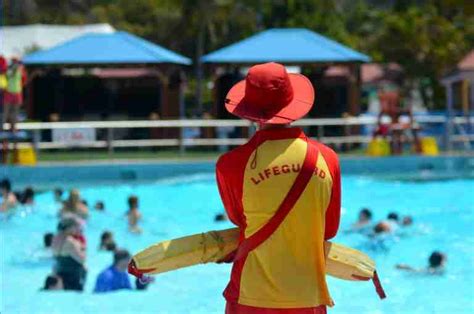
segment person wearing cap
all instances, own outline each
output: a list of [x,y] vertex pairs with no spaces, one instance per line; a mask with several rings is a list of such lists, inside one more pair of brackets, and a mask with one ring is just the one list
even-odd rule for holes
[[[240,248],[222,262],[233,262],[233,266],[230,281],[224,292],[226,302],[226,313],[301,313],[326,313],[326,306],[333,306],[325,278],[325,262],[324,241],[335,236],[339,227],[340,209],[340,169],[336,153],[326,146],[310,138],[300,129],[289,125],[307,114],[314,103],[314,90],[310,81],[302,74],[289,74],[283,65],[274,62],[252,66],[245,79],[232,87],[225,100],[226,109],[232,114],[257,123],[258,131],[247,143],[221,156],[216,164],[216,176],[220,194],[229,219],[240,228]],[[239,257],[239,250],[243,244],[269,224],[284,205],[284,199],[293,191],[299,174],[309,167],[311,171],[299,196],[273,232],[258,245]],[[306,160],[314,160],[312,164]]]
[[130,262],[131,256],[129,252],[125,250],[116,250],[114,253],[114,260],[113,264],[99,274],[97,278],[95,287],[94,292],[98,293],[109,292],[124,289],[132,289],[130,281],[127,273],[128,263]]

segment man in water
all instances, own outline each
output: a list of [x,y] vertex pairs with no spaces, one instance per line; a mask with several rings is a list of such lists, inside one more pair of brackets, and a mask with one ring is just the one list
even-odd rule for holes
[[[324,240],[334,237],[338,231],[340,212],[340,173],[337,155],[331,149],[316,141],[308,138],[300,128],[289,127],[290,123],[305,116],[312,107],[314,100],[314,89],[309,80],[301,74],[288,74],[284,66],[274,63],[252,66],[245,80],[236,84],[228,93],[225,102],[226,109],[234,115],[257,123],[259,129],[249,142],[221,156],[216,167],[216,173],[219,191],[229,218],[240,230],[240,244],[247,243],[252,235],[261,234],[260,229],[274,223],[272,235],[259,238],[260,244],[241,255],[238,250],[236,257],[231,254],[223,261],[234,262],[230,281],[224,293],[227,302],[226,313],[300,313],[326,313],[326,306],[333,304],[327,288],[325,272]],[[280,213],[285,206],[288,210],[275,228],[274,219],[276,212]],[[286,202],[287,194],[296,195]],[[300,172],[308,179],[302,182]]]
[[123,289],[132,289],[130,281],[127,272],[128,264],[131,258],[131,256],[129,252],[125,250],[117,250],[114,254],[114,260],[113,264],[106,269],[100,273],[97,279],[94,291],[98,293],[109,292],[118,290]]

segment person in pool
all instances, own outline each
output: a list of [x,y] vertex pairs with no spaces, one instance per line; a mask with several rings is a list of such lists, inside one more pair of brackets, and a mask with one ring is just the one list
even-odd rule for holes
[[26,205],[34,205],[34,199],[35,193],[32,187],[27,187],[24,191],[21,197],[21,204]]
[[112,232],[108,231],[104,231],[101,236],[100,247],[99,245],[99,250],[111,251],[115,251],[116,247],[116,245]]
[[97,201],[94,206],[94,209],[98,211],[105,211],[105,206],[104,202],[100,201]]
[[63,189],[59,188],[55,188],[53,192],[54,194],[54,198],[55,202],[62,205],[63,203],[63,196],[64,192]]
[[87,205],[85,205],[81,199],[79,190],[73,188],[70,192],[68,199],[64,203],[62,210],[61,208],[60,216],[61,218],[74,217],[81,218],[79,219],[83,220],[87,219],[89,211]]
[[56,274],[62,278],[65,290],[71,290],[82,291],[84,287],[87,272],[85,264],[86,264],[86,255],[85,246],[80,239],[81,231],[80,224],[75,218],[69,217],[61,220],[57,228],[57,233],[53,240],[53,244],[52,245],[54,257],[56,261],[55,270]]
[[413,267],[405,264],[400,264],[396,265],[396,269],[416,273],[421,273],[433,275],[439,275],[444,273],[445,267],[447,261],[447,257],[444,253],[437,251],[433,251],[428,260],[428,267],[419,269]]
[[12,192],[11,188],[11,184],[9,180],[7,179],[3,179],[5,180],[0,181],[0,190],[2,197],[2,202],[0,205],[0,212],[6,212],[14,208],[18,205],[18,201],[16,195]]
[[401,226],[404,227],[408,227],[413,225],[413,220],[412,216],[404,216],[402,220]]
[[141,233],[142,231],[140,227],[138,225],[139,220],[141,220],[141,214],[138,208],[139,203],[138,202],[138,197],[133,195],[128,198],[128,203],[129,209],[127,213],[129,231],[133,233]]
[[276,314],[292,313],[305,314],[326,314],[326,307],[334,305],[326,284],[324,241],[333,238],[338,231],[340,216],[340,169],[337,154],[328,147],[306,135],[302,129],[289,125],[307,114],[314,104],[314,89],[309,79],[300,74],[288,73],[283,65],[275,63],[266,63],[253,66],[249,69],[246,79],[235,84],[226,95],[225,106],[229,113],[254,122],[258,125],[258,130],[248,142],[220,156],[216,166],[216,177],[220,196],[230,221],[239,227],[240,237],[239,248],[220,262],[234,262],[229,283],[224,292],[227,314],[255,313]]
[[372,217],[373,215],[370,209],[366,208],[362,208],[359,213],[357,222],[355,222],[347,232],[360,232],[364,231],[369,227],[372,222]]
[[129,277],[127,272],[128,264],[131,260],[131,256],[129,252],[120,248],[119,250],[115,251],[113,264],[99,274],[97,278],[95,287],[93,292],[100,293],[109,292],[124,289],[132,289]]
[[390,212],[387,216],[387,222],[395,226],[398,226],[400,222],[399,215],[395,212]]

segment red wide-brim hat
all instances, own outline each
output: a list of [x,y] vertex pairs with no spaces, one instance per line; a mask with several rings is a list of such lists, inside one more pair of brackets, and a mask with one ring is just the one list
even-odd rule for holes
[[315,96],[314,89],[309,79],[303,75],[297,74],[287,73],[285,67],[276,63],[267,63],[265,64],[257,65],[251,68],[245,80],[239,82],[233,86],[226,96],[225,105],[227,110],[233,115],[256,122],[270,124],[285,124],[290,123],[303,117],[309,112],[313,105]]

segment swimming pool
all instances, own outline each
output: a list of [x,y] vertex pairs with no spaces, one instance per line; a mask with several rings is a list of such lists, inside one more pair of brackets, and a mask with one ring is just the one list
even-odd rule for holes
[[[152,182],[129,184],[90,185],[81,189],[83,198],[91,204],[98,200],[105,201],[105,213],[92,211],[86,230],[88,245],[88,275],[85,293],[55,292],[38,292],[53,263],[37,251],[42,245],[42,234],[55,230],[57,207],[50,191],[37,195],[34,210],[20,210],[9,220],[0,222],[1,246],[0,255],[1,265],[0,280],[1,284],[0,313],[137,313],[141,312],[170,313],[222,313],[224,306],[222,292],[229,278],[230,265],[203,265],[160,275],[147,291],[124,291],[102,295],[92,295],[96,275],[111,263],[111,254],[97,251],[100,235],[103,230],[113,230],[119,246],[135,252],[157,241],[207,230],[229,228],[231,223],[214,223],[213,216],[223,210],[212,173],[200,173]],[[343,177],[343,214],[340,232],[335,241],[366,251],[376,260],[381,278],[389,298],[383,302],[378,299],[371,283],[355,283],[329,278],[329,287],[336,305],[329,313],[472,313],[474,306],[474,237],[472,232],[474,224],[474,179],[464,179],[424,182],[383,180],[367,176],[349,175]],[[370,242],[362,235],[347,234],[343,232],[355,220],[361,206],[374,210],[375,220],[384,219],[389,211],[412,215],[415,223],[406,236],[392,239],[387,245],[388,249],[374,251]],[[430,277],[401,273],[393,268],[396,263],[407,263],[420,267],[426,265],[427,256],[435,249],[445,252],[448,256],[447,273],[443,276]],[[128,234],[124,217],[127,196],[135,193],[140,199],[140,208],[144,217],[142,235]]]

